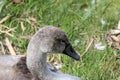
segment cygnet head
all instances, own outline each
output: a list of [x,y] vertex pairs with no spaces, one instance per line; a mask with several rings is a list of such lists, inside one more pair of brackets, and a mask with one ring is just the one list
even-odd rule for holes
[[[65,33],[61,30],[55,27],[50,26],[46,26],[46,27],[41,28],[32,38],[30,42],[31,43],[33,43],[32,46],[33,47],[37,47],[35,48],[39,49],[40,52],[45,53],[51,53],[49,54],[54,53],[62,53],[67,55],[71,57],[76,60],[79,60],[80,58],[78,54],[77,56],[77,54],[71,45]],[[31,45],[30,43],[29,46],[28,47]]]

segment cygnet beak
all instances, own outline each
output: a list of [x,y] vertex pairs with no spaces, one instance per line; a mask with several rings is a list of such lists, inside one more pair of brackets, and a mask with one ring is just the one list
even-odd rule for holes
[[80,56],[77,54],[73,48],[70,43],[66,43],[66,46],[64,51],[62,52],[65,54],[71,57],[76,60],[80,60]]

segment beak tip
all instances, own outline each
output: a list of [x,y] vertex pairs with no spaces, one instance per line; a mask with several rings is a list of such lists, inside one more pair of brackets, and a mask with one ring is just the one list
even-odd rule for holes
[[76,58],[73,58],[78,61],[79,59],[80,61],[80,56],[76,56]]

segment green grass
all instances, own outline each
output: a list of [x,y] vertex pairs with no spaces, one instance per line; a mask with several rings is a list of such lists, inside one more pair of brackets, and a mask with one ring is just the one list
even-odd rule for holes
[[[23,0],[21,3],[15,4],[12,3],[11,0],[1,0],[2,4],[1,6],[0,4],[0,19],[1,19],[8,15],[11,17],[1,24],[0,25],[4,25],[2,28],[3,30],[7,30],[7,28],[16,28],[14,29],[16,30],[10,32],[10,33],[15,36],[11,37],[10,35],[4,34],[5,33],[0,34],[0,40],[2,41],[6,37],[8,37],[16,49],[16,51],[18,54],[26,52],[26,48],[29,40],[23,39],[19,38],[21,37],[19,36],[32,35],[41,27],[45,25],[52,25],[60,28],[66,32],[71,42],[78,54],[82,55],[84,52],[92,37],[96,37],[96,40],[102,42],[106,45],[107,45],[104,35],[111,29],[115,29],[120,18],[120,0],[92,0],[96,2],[93,4],[91,4],[91,0],[45,0],[47,1],[39,0]],[[115,59],[112,48],[107,46],[107,48],[103,51],[95,50],[93,46],[89,48],[89,49],[82,58],[82,60],[77,62],[74,60],[66,56],[59,56],[61,57],[61,61],[63,65],[62,71],[66,73],[67,73],[81,77],[84,80],[119,80],[120,78],[120,61]],[[25,31],[22,31],[21,27],[21,23],[22,21],[25,27]],[[30,18],[32,15],[37,20],[35,21],[31,21]],[[101,24],[100,21],[102,18],[105,22],[105,24]],[[6,28],[4,26],[8,27]]]

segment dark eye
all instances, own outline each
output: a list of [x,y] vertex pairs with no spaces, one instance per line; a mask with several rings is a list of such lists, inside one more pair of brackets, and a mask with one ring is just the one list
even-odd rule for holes
[[63,40],[61,40],[61,43],[65,43],[65,41]]
[[57,39],[57,41],[61,43],[65,43],[65,41],[61,39]]

